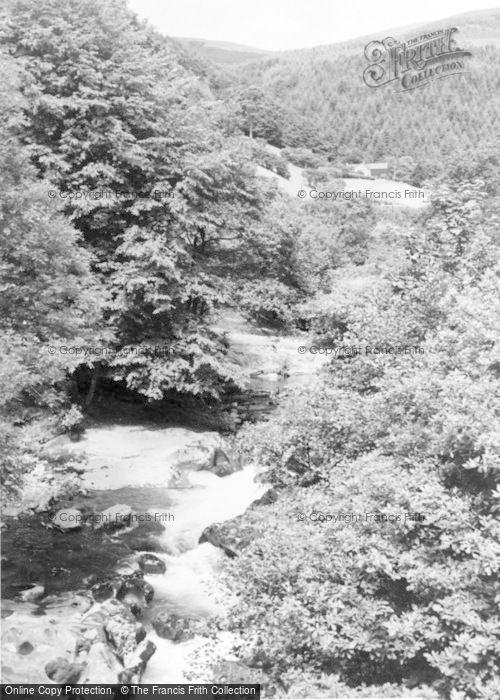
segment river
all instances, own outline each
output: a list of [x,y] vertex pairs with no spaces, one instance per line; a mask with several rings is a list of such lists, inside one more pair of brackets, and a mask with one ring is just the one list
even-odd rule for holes
[[[222,440],[217,433],[200,432],[188,428],[108,423],[91,427],[71,449],[86,456],[81,482],[82,493],[58,504],[59,508],[76,508],[86,514],[97,514],[110,507],[129,506],[143,521],[112,534],[87,526],[77,530],[63,532],[53,526],[46,511],[5,519],[3,534],[3,589],[2,682],[50,682],[45,672],[46,663],[54,657],[72,659],[80,625],[90,606],[88,591],[93,583],[110,574],[132,572],[142,552],[152,552],[165,563],[165,573],[145,574],[145,579],[154,589],[154,598],[140,619],[156,648],[141,679],[143,683],[212,682],[211,665],[215,657],[231,659],[231,638],[221,632],[216,640],[197,636],[178,643],[159,637],[151,625],[158,613],[170,613],[193,620],[217,616],[228,603],[228,592],[221,590],[219,573],[225,553],[208,542],[198,543],[205,527],[236,517],[265,492],[266,486],[256,478],[259,465],[249,465],[224,477],[202,468],[207,456]],[[256,334],[241,326],[232,329],[232,353],[245,359],[249,391],[278,395],[287,385],[308,384],[323,358],[297,355],[297,347],[304,344],[304,338]],[[32,585],[43,587],[43,595],[38,599],[22,599]],[[85,681],[98,681],[93,670]]]

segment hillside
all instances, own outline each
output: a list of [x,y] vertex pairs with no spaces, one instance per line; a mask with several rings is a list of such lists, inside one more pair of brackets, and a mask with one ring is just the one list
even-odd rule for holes
[[[400,177],[419,185],[431,176],[450,171],[458,166],[474,170],[482,156],[497,159],[500,130],[500,51],[498,44],[500,33],[500,10],[487,10],[447,18],[430,24],[389,30],[381,36],[362,38],[340,44],[288,52],[227,68],[229,83],[222,93],[225,99],[238,99],[241,93],[257,87],[263,94],[263,100],[273,105],[276,124],[273,136],[257,131],[254,135],[263,136],[278,146],[308,147],[337,162],[405,159]],[[398,94],[390,85],[371,90],[363,83],[362,74],[368,64],[362,52],[367,41],[386,37],[409,38],[431,30],[454,26],[459,27],[458,46],[472,51],[465,73],[434,82],[422,89]]]
[[253,47],[229,42],[208,40],[195,38],[176,37],[176,40],[188,49],[194,52],[200,57],[212,62],[225,65],[245,62],[266,57],[274,53]]

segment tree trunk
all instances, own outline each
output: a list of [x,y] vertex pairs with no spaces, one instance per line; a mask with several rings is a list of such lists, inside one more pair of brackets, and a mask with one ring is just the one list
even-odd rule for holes
[[94,397],[99,375],[99,366],[93,366],[92,371],[89,388],[83,404],[83,407],[85,410],[89,408],[92,402]]

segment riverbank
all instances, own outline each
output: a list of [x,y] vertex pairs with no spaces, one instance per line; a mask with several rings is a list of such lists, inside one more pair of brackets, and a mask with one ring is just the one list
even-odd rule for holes
[[6,577],[4,581],[3,628],[3,682],[47,682],[53,665],[68,680],[77,677],[79,682],[112,681],[139,680],[147,661],[160,648],[177,661],[173,667],[159,662],[147,675],[156,682],[181,682],[185,677],[186,657],[204,641],[193,630],[185,631],[191,643],[176,649],[178,629],[218,613],[223,595],[213,586],[223,552],[210,544],[197,544],[207,525],[239,515],[266,488],[255,481],[256,469],[252,465],[221,477],[209,470],[217,467],[214,456],[223,443],[218,435],[177,428],[152,429],[141,426],[112,426],[89,430],[75,451],[84,450],[89,457],[81,480],[82,492],[42,512],[6,519],[3,536]]
[[[88,428],[78,440],[63,435],[47,442],[41,450],[48,463],[71,465],[59,483],[49,479],[43,490],[32,473],[18,503],[12,503],[4,523],[3,682],[65,682],[134,681],[169,683],[189,681],[208,682],[225,667],[238,683],[256,673],[241,666],[231,652],[234,640],[228,633],[205,634],[207,623],[223,614],[231,595],[222,586],[218,572],[228,552],[210,533],[223,523],[240,515],[267,490],[258,479],[258,464],[243,464],[241,458],[232,452],[231,441],[220,433],[179,426],[107,421]],[[277,404],[284,389],[307,382],[325,359],[305,357],[297,351],[307,341],[304,334],[292,337],[250,328],[240,317],[230,316],[224,320],[230,352],[246,376],[245,390],[250,398],[243,409],[256,420]],[[64,493],[65,477],[72,486]]]

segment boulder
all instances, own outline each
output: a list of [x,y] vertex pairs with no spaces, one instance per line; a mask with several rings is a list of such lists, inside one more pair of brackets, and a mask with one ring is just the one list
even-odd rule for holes
[[121,667],[119,663],[105,641],[96,641],[89,649],[87,653],[81,656],[85,659],[85,670],[81,682],[83,683],[116,684]]
[[130,526],[132,518],[133,512],[132,508],[128,505],[124,504],[118,504],[103,511],[98,515],[94,516],[95,528],[97,530],[102,530],[106,532],[113,532]]
[[165,562],[155,555],[150,553],[144,553],[146,554],[141,554],[138,560],[138,563],[142,571],[147,574],[163,574],[166,570],[166,566]]
[[106,637],[118,659],[122,664],[125,656],[135,651],[137,646],[136,633],[136,621],[134,616],[125,604],[115,599],[104,602],[101,608],[105,615],[104,629]]
[[141,623],[136,623],[136,641],[138,645],[146,638],[147,634],[146,630],[143,625],[139,624]]
[[188,473],[177,468],[172,468],[171,472],[172,472],[168,482],[168,488],[177,489],[185,489],[194,488],[189,478],[189,473]]
[[143,573],[139,571],[129,575],[123,576],[119,587],[116,594],[117,600],[122,602],[135,615],[140,615],[143,610],[152,601],[154,594],[154,588],[142,578]]
[[77,657],[81,654],[87,654],[96,643],[100,642],[107,643],[107,638],[104,630],[104,626],[108,616],[108,613],[105,607],[107,601],[101,605],[95,605],[81,618],[79,633],[75,647]]
[[[100,663],[104,668],[105,676],[113,679],[106,682],[99,678],[93,682],[103,682],[138,683],[149,659],[156,650],[156,646],[146,638],[146,632],[143,626],[135,621],[135,617],[124,602],[115,599],[104,602],[100,607],[100,612],[106,639],[114,655],[121,665],[118,669],[109,657],[109,650],[101,648],[101,652],[96,658],[94,654],[94,668]],[[102,643],[99,638],[96,642],[92,642],[87,654],[87,665],[91,663],[91,655],[97,646]],[[84,650],[80,649],[80,657],[85,655]]]
[[193,633],[190,629],[190,620],[186,618],[182,618],[175,614],[166,612],[162,612],[157,615],[152,624],[158,636],[176,642],[180,642],[193,637]]
[[38,584],[34,584],[34,585],[27,589],[23,591],[19,594],[19,598],[24,602],[28,602],[33,603],[39,600],[43,596],[45,591],[44,587]]
[[104,602],[104,601],[114,597],[116,592],[115,588],[111,582],[95,583],[91,589],[91,594],[94,600],[98,603]]
[[222,549],[229,557],[233,558],[237,556],[239,552],[249,545],[254,538],[254,530],[247,526],[241,524],[242,520],[240,515],[232,520],[221,523],[216,523],[204,529],[199,539],[199,543],[208,542],[214,546]]
[[48,677],[56,683],[77,683],[83,671],[83,665],[81,664],[69,662],[65,657],[58,657],[57,658],[47,663],[45,667],[45,671]]
[[164,531],[165,527],[159,522],[152,521],[150,522],[139,522],[136,528],[127,533],[127,544],[133,551],[140,552],[159,552],[163,551],[162,543],[159,537]]
[[118,683],[136,683],[140,682],[142,674],[149,660],[156,650],[156,645],[150,640],[145,639],[139,643],[134,651],[128,654],[123,658],[123,662],[125,669],[118,674]]
[[215,452],[217,448],[224,450],[225,446],[225,440],[217,433],[208,432],[197,435],[193,440],[169,456],[174,469],[210,470],[213,465]]
[[64,531],[78,530],[84,525],[84,518],[82,513],[79,509],[72,508],[58,510],[51,520],[52,525],[58,528],[59,530]]
[[34,651],[34,647],[29,641],[25,641],[19,645],[17,649],[17,653],[24,656],[30,654]]
[[225,450],[221,448],[217,447],[214,451],[209,471],[221,477],[227,476],[242,469],[241,461],[241,457],[233,455],[230,449]]
[[[143,571],[136,569],[132,569],[130,573],[120,573],[106,580],[102,580],[95,583],[91,588],[91,595],[96,603],[101,604],[115,600],[126,606],[128,611],[136,615],[140,614],[145,607],[153,600],[154,590],[152,586],[143,579]],[[110,611],[103,605],[96,610],[92,611],[92,615],[96,618],[98,624],[104,625],[105,621],[102,615],[106,616]],[[155,557],[154,559],[163,564],[161,560]],[[155,555],[142,555],[146,557]],[[87,616],[83,621],[87,620]]]

